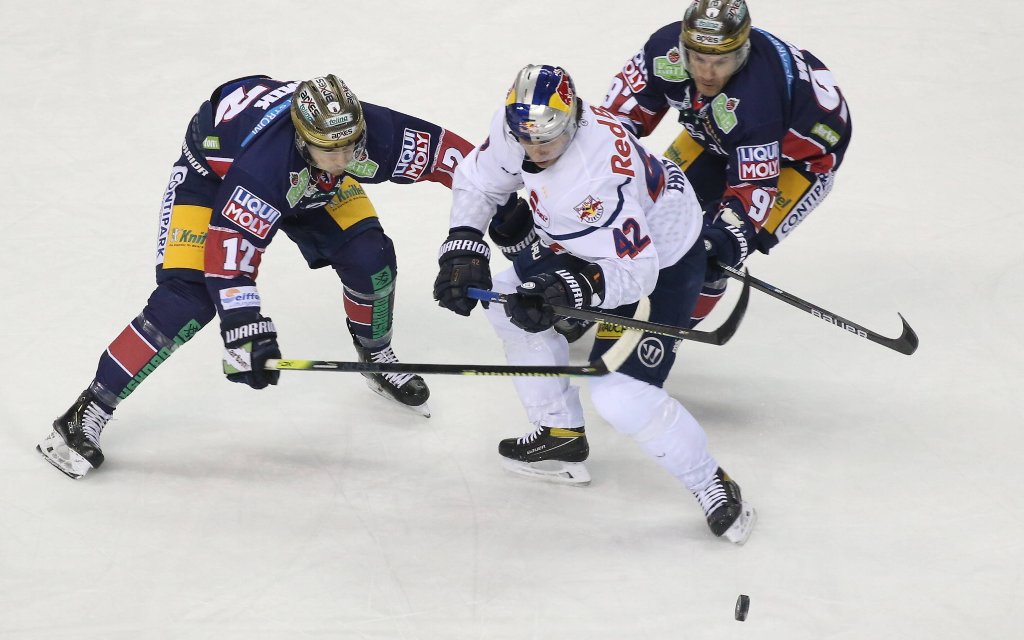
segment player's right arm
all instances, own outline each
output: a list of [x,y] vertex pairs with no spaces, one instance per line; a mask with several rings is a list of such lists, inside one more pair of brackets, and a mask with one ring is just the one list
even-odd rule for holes
[[263,253],[278,228],[281,212],[263,191],[263,187],[249,175],[235,168],[228,172],[214,200],[214,207],[204,252],[204,266],[207,288],[217,308],[225,348],[223,363],[224,372],[230,381],[243,383],[257,389],[276,384],[280,372],[263,370],[263,363],[269,358],[281,358],[276,331],[271,319],[260,314],[261,302],[255,282]]
[[667,97],[668,92],[688,77],[681,64],[678,42],[680,23],[676,22],[656,31],[636,54],[626,62],[622,69],[614,76],[602,106],[610,111],[639,137],[650,135],[671,107]]
[[452,187],[453,197],[450,215],[450,227],[472,227],[482,232],[486,228],[497,207],[505,204],[511,194],[519,190],[523,185],[521,174],[525,153],[520,145],[513,141],[505,123],[504,111],[500,109],[493,116],[487,139],[466,156],[456,168]]
[[504,118],[504,110],[498,110],[493,117],[488,138],[456,166],[452,187],[453,197],[450,215],[449,234],[439,251],[439,272],[434,284],[433,295],[440,305],[460,315],[468,316],[478,301],[467,296],[467,288],[491,289],[492,284],[489,264],[490,249],[482,235],[498,207],[508,202],[510,196],[523,186],[520,172],[525,153],[521,146],[511,140]]

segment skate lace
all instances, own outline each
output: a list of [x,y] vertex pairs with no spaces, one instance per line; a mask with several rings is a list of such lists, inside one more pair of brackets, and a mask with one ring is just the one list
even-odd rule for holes
[[546,427],[542,426],[539,427],[533,432],[517,439],[517,444],[523,445],[524,444],[530,444],[544,433]]
[[81,423],[83,434],[92,444],[98,446],[101,433],[106,423],[110,420],[111,416],[95,405],[94,403],[90,403],[85,409],[82,416]]
[[720,479],[717,476],[708,487],[701,491],[693,492],[697,499],[705,514],[708,515],[715,511],[720,506],[728,502],[728,498],[725,487]]
[[[397,357],[393,352],[391,345],[384,348],[371,354],[371,361],[375,363],[398,363],[399,361]],[[400,388],[413,378],[414,374],[404,373],[382,373],[381,375],[391,384],[397,388]]]

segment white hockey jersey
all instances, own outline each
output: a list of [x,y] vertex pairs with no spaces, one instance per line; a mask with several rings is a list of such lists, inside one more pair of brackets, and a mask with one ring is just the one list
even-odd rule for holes
[[488,139],[458,164],[454,178],[450,227],[472,227],[484,232],[497,205],[504,203],[511,194],[525,188],[540,242],[557,252],[565,252],[601,266],[606,291],[598,306],[611,309],[637,300],[654,290],[660,268],[674,264],[687,252],[699,235],[703,216],[695,195],[679,167],[648,152],[608,110],[583,102],[578,132],[563,155],[552,166],[533,172],[523,169],[525,151],[508,128],[501,108],[493,116]]

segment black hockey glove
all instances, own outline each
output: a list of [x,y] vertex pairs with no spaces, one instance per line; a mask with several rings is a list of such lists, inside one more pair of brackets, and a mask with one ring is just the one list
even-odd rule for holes
[[280,372],[275,370],[265,371],[263,366],[267,359],[281,359],[281,353],[277,341],[276,329],[271,319],[260,316],[248,316],[244,319],[224,320],[220,326],[225,347],[223,359],[223,370],[229,381],[246,384],[255,389],[261,389],[278,383]]
[[532,333],[543,331],[553,326],[559,317],[555,313],[552,305],[581,309],[592,304],[593,296],[603,297],[604,292],[603,275],[599,265],[587,264],[578,270],[560,269],[552,273],[542,273],[528,278],[517,288],[515,293],[508,296],[505,305],[505,312],[515,326]]
[[532,244],[538,238],[535,231],[532,211],[526,201],[513,195],[509,202],[498,209],[496,214],[492,219],[488,228],[488,236],[500,249],[503,255],[510,260],[514,260],[517,255]]
[[718,268],[718,263],[735,268],[739,268],[748,256],[754,233],[753,226],[740,215],[736,214],[732,209],[727,207],[718,215],[713,223],[704,227],[702,233],[702,237],[708,257],[709,265],[705,280],[716,280],[724,276]]
[[460,227],[451,230],[448,237],[439,250],[439,273],[434,284],[433,296],[440,306],[448,309],[460,315],[469,316],[478,301],[467,296],[467,288],[472,287],[489,290],[492,285],[489,263],[490,255],[490,248],[485,241],[481,232],[470,227]]

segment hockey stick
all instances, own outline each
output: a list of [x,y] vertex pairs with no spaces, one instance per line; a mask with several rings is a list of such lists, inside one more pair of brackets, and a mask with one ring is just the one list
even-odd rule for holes
[[[457,375],[554,377],[577,376],[600,376],[614,371],[623,364],[640,341],[642,334],[638,331],[626,331],[604,355],[587,365],[577,366],[568,365],[562,366],[475,365],[354,362],[315,360],[300,360],[268,359],[264,365],[264,370],[293,371],[322,371],[368,373],[408,373]],[[649,316],[650,302],[644,297],[634,317],[640,323]]]
[[[703,331],[633,319],[590,309],[579,309],[558,305],[551,305],[556,315],[577,319],[588,320],[665,336],[720,346],[725,344],[735,333],[745,313],[749,297],[749,284],[745,283],[734,309],[720,327],[712,331]],[[470,287],[467,291],[469,297],[492,303],[505,304],[508,296],[493,291],[483,290]]]
[[718,265],[729,277],[745,281],[744,288],[748,285],[773,297],[787,303],[848,332],[909,356],[915,352],[919,344],[919,338],[902,315],[898,313],[902,323],[902,332],[899,337],[891,338],[883,336],[782,290],[772,285],[726,265]]

